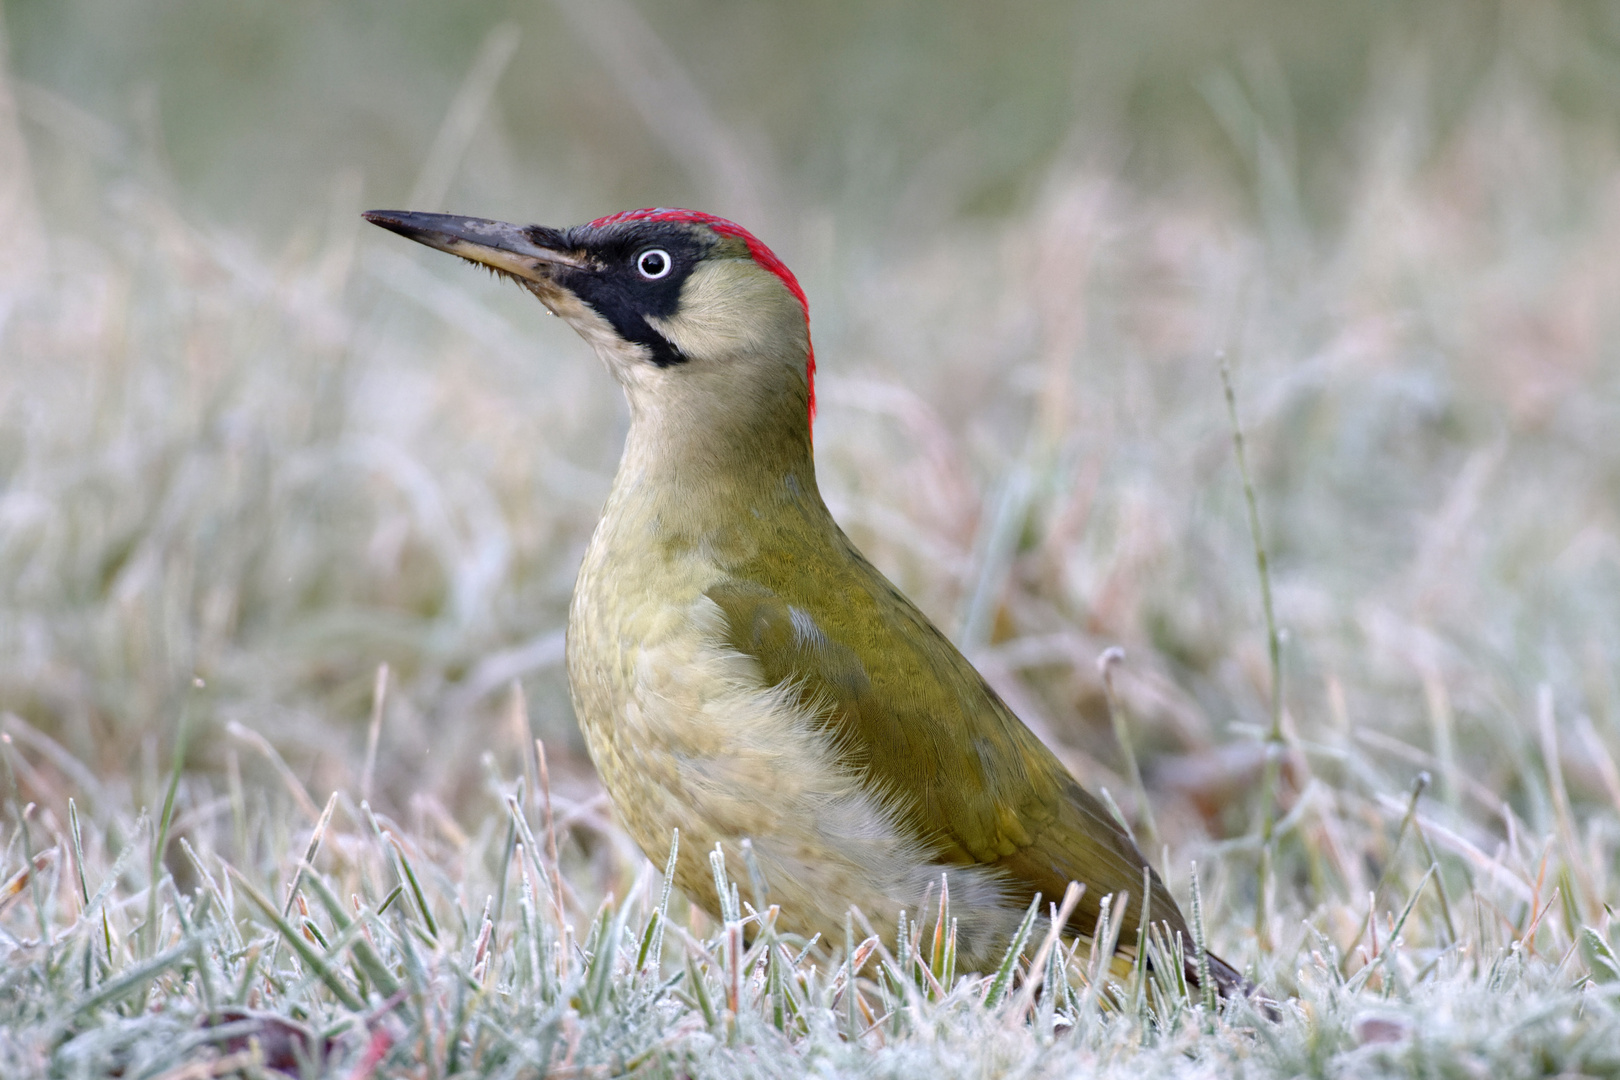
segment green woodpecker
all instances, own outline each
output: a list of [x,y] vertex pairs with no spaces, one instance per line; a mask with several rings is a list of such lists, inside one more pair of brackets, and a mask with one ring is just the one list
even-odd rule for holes
[[[1056,901],[1072,880],[1086,886],[1071,926],[1089,932],[1105,896],[1130,893],[1120,943],[1135,945],[1145,874],[1151,882],[1149,919],[1193,944],[1181,911],[1128,834],[1019,720],[950,641],[855,549],[819,495],[812,453],[815,369],[805,295],[790,270],[763,244],[734,222],[687,210],[651,209],[618,214],[565,230],[440,214],[382,211],[365,214],[372,223],[511,277],[579,332],[625,389],[631,420],[621,464],[579,573],[568,620],[567,663],[573,702],[591,753],[623,824],[648,856],[660,863],[680,829],[676,884],[713,915],[720,909],[707,854],[718,842],[732,867],[742,867],[741,843],[748,839],[784,928],[840,943],[851,906],[892,935],[902,908],[915,914],[946,875],[961,964],[975,971],[995,966],[1034,894]],[[1222,992],[1245,986],[1237,971],[1211,955],[1209,966]]]

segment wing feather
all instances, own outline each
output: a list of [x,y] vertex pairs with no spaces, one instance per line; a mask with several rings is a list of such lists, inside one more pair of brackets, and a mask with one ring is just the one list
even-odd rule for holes
[[[828,731],[843,761],[884,792],[913,836],[945,863],[992,866],[1006,875],[1013,902],[1026,905],[1035,892],[1055,901],[1072,879],[1087,885],[1074,925],[1089,931],[1105,895],[1140,892],[1145,861],[1131,838],[1012,712],[965,657],[838,532],[844,558],[823,549],[796,552],[794,558],[758,556],[738,564],[706,593],[725,614],[729,647],[756,660],[769,684],[789,683]],[[1151,919],[1191,938],[1172,898],[1154,873]],[[1141,904],[1132,899],[1121,940],[1134,940]]]

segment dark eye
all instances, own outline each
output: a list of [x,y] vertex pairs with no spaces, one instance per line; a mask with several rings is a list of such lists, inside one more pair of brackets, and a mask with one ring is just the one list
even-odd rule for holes
[[656,280],[664,277],[672,270],[673,262],[668,252],[662,249],[653,248],[642,251],[636,258],[636,267],[641,276],[649,280]]

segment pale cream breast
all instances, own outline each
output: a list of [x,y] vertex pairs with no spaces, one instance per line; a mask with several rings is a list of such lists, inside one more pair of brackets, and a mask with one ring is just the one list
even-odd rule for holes
[[747,882],[740,841],[748,839],[785,929],[840,942],[846,910],[857,906],[876,927],[892,933],[901,908],[915,914],[930,887],[937,897],[941,872],[948,870],[963,960],[980,964],[1005,943],[1021,912],[1009,908],[994,870],[940,865],[917,839],[904,835],[893,807],[838,758],[828,736],[786,686],[767,686],[755,661],[726,647],[722,612],[704,593],[722,574],[695,553],[672,554],[649,541],[635,513],[611,500],[581,569],[569,620],[568,666],[575,707],[593,757],[626,829],[656,864],[666,859],[673,828],[682,832],[677,884],[712,914],[719,908],[707,855],[719,842],[734,878]]

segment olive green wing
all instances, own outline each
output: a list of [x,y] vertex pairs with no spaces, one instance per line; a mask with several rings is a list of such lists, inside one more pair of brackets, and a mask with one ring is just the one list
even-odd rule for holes
[[[1014,714],[943,634],[839,534],[845,558],[800,550],[792,561],[756,559],[706,591],[725,616],[729,646],[757,661],[768,684],[786,683],[827,727],[843,760],[889,796],[907,829],[946,864],[992,866],[1004,872],[1016,901],[1026,903],[1035,892],[1054,902],[1073,879],[1087,886],[1072,925],[1089,933],[1104,895],[1129,892],[1131,901],[1122,941],[1134,939],[1145,861],[1129,836]],[[1179,909],[1154,875],[1151,919],[1185,932]]]

